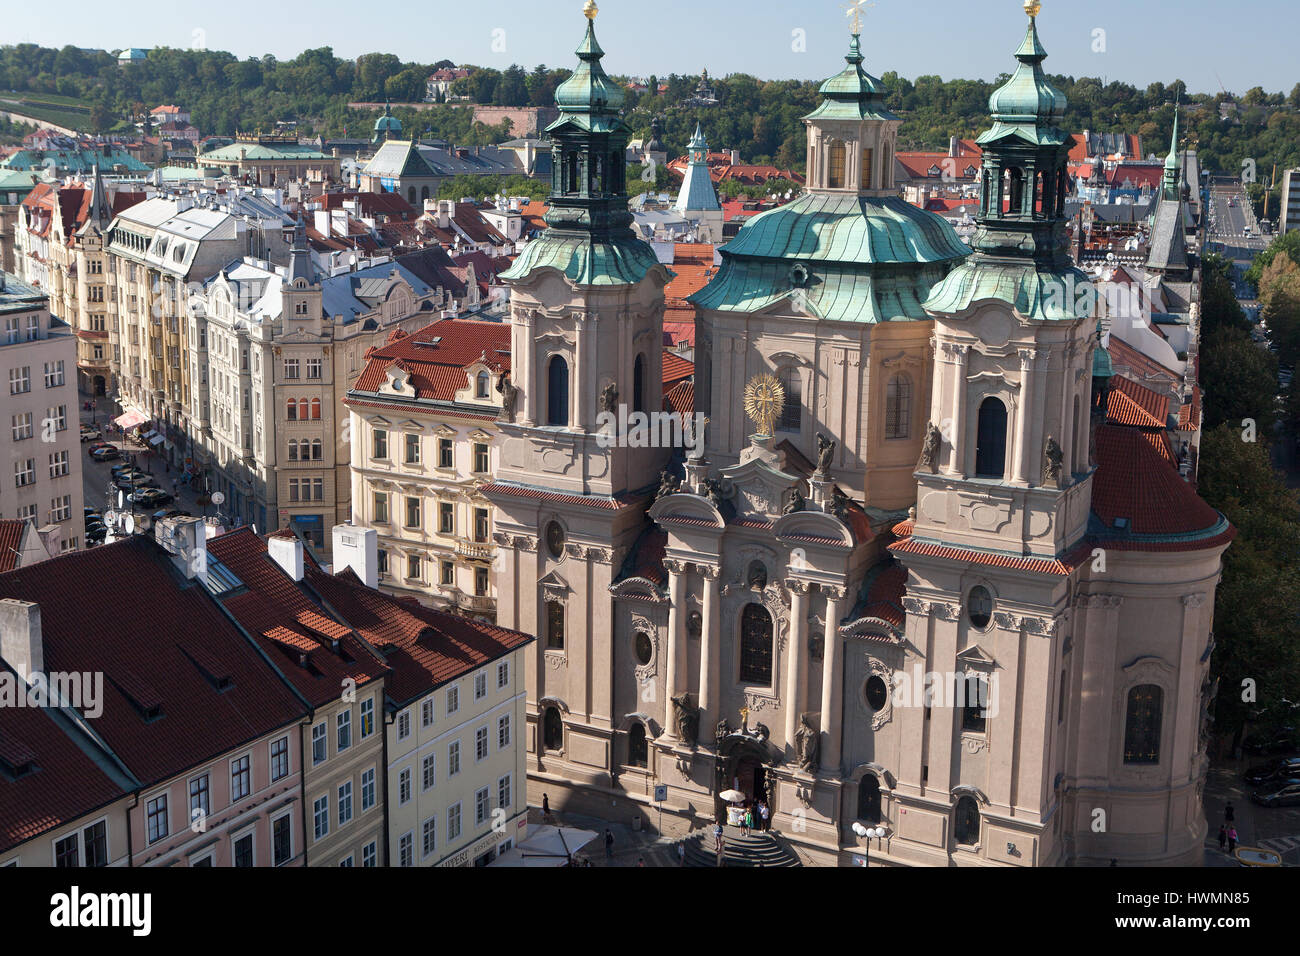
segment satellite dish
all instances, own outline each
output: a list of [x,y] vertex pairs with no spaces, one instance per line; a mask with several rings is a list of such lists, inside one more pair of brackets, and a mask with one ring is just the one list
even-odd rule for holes
[[130,535],[135,533],[135,521],[134,516],[130,514],[126,514],[123,523],[123,527],[126,534]]
[[224,503],[225,499],[224,493],[218,491],[213,493],[211,496],[211,500],[213,504],[219,506]]
[[105,524],[109,527],[116,527],[119,516],[115,510],[109,510],[104,513]]

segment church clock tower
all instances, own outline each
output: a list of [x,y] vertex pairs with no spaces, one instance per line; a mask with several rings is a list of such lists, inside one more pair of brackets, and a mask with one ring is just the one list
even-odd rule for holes
[[658,437],[610,426],[611,419],[634,426],[638,415],[662,410],[662,345],[663,289],[672,277],[648,245],[634,235],[625,187],[625,152],[630,131],[619,114],[624,92],[604,72],[594,29],[595,4],[588,0],[586,33],[577,50],[579,65],[555,93],[560,117],[546,129],[553,144],[553,171],[546,231],[526,246],[503,278],[511,285],[512,380],[497,385],[505,398],[497,476],[482,489],[496,505],[494,541],[497,547],[498,621],[539,637],[527,653],[530,784],[557,799],[567,783],[606,788],[611,782],[613,738],[629,711],[654,707],[662,716],[665,702],[615,701],[615,676],[633,672],[628,660],[634,650],[614,640],[611,586],[625,556],[645,527],[644,511],[671,451]]

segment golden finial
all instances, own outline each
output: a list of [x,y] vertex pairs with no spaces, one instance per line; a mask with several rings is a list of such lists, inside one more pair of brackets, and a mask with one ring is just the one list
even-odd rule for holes
[[583,9],[584,15],[590,20],[594,20],[598,12],[597,4],[592,0],[586,0]]
[[851,31],[852,35],[860,35],[861,31],[861,25],[862,7],[874,7],[872,0],[855,0],[846,6],[846,16],[852,19]]
[[1038,0],[1024,0],[1023,6],[1025,11],[1030,18],[1036,18],[1041,9],[1042,3]]
[[758,435],[769,437],[774,434],[774,424],[781,416],[785,401],[785,390],[780,380],[769,373],[761,373],[750,380],[743,392],[745,412],[755,424]]

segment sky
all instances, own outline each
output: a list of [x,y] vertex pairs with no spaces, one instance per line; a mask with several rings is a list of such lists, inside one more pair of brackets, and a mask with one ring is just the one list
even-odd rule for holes
[[[511,65],[569,67],[585,26],[580,0],[386,0],[373,6],[349,0],[311,0],[305,3],[257,0],[170,0],[153,16],[146,7],[124,16],[97,0],[60,0],[56,17],[42,4],[19,2],[6,11],[0,42],[104,48],[171,46],[227,50],[242,58],[267,54],[289,60],[303,50],[329,45],[340,58],[387,51],[405,60],[429,63],[442,59],[498,68]],[[1193,92],[1244,92],[1253,86],[1288,93],[1300,78],[1293,52],[1294,0],[1045,0],[1038,21],[1049,72],[1124,81],[1139,86],[1182,79]],[[847,44],[849,0],[750,0],[746,3],[691,0],[601,0],[596,29],[608,72],[629,75],[748,72],[765,79],[817,79],[837,73]],[[863,50],[869,72],[990,79],[1010,70],[1027,21],[1019,0],[876,0],[863,8]]]

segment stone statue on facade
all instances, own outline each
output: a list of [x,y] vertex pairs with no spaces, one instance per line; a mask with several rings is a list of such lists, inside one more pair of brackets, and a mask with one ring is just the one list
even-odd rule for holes
[[703,621],[702,614],[696,610],[692,610],[688,616],[687,623],[687,631],[689,636],[693,638],[698,638],[702,635],[703,625]]
[[515,408],[519,389],[510,382],[510,372],[502,372],[498,380],[496,389],[502,398],[502,410],[500,419],[511,422],[515,422]]
[[767,583],[767,572],[765,566],[759,561],[755,561],[750,564],[748,575],[748,586],[752,589],[759,591],[765,590]]
[[725,718],[719,721],[715,730],[715,741],[720,742],[733,733],[733,729]]
[[689,693],[684,693],[672,698],[677,735],[684,743],[693,748],[696,746],[699,726],[699,710],[689,704]]
[[783,508],[782,513],[787,515],[803,511],[806,506],[806,500],[797,485],[791,489],[788,498]]
[[619,395],[616,384],[612,381],[605,386],[600,395],[599,402],[601,411],[608,413],[614,413]]
[[704,496],[708,498],[712,505],[721,512],[723,500],[721,489],[721,481],[718,479],[705,479],[702,483],[702,489]]
[[838,442],[829,438],[823,433],[819,432],[817,436],[818,454],[815,476],[823,479],[828,478],[832,459]]
[[851,502],[847,495],[840,489],[837,486],[833,491],[831,500],[829,504],[830,513],[841,520],[847,522],[849,510]]
[[805,713],[800,718],[800,725],[795,735],[795,749],[798,766],[807,773],[816,773],[819,763],[820,733],[812,727],[809,715]]
[[655,502],[661,498],[678,492],[680,488],[680,480],[665,470],[660,474],[660,483],[655,495]]
[[942,441],[942,435],[939,428],[931,421],[928,425],[917,467],[918,471],[928,471],[934,474],[937,470],[937,460]]
[[1045,442],[1042,483],[1046,486],[1060,489],[1063,466],[1063,450],[1054,437],[1049,435]]
[[755,727],[753,735],[756,740],[760,743],[766,743],[770,736],[770,730],[765,724],[758,722]]

